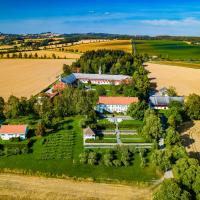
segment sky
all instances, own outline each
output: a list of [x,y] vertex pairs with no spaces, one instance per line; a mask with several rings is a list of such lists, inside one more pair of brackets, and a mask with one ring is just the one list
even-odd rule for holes
[[43,32],[66,33],[87,33],[91,32],[100,33],[126,34],[137,35],[175,35],[200,36],[200,0],[119,0],[54,0],[0,0],[0,32],[7,33],[39,33]]

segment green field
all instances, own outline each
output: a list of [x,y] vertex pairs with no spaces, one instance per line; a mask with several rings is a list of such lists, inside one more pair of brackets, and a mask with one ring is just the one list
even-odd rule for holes
[[119,123],[119,129],[122,130],[127,130],[125,129],[130,130],[136,130],[140,128],[141,127],[142,127],[143,122],[139,120],[123,120],[123,121]]
[[[162,40],[135,40],[137,53],[142,54],[147,54],[151,56],[161,56],[163,59],[187,61],[200,61],[200,45],[193,45],[188,43],[184,41]],[[129,40],[110,40],[112,41],[98,43],[84,44],[77,45],[69,47],[67,48],[77,50],[81,52],[85,52],[90,50],[107,49],[119,50],[123,50],[127,52],[131,52],[131,41]]]
[[[157,173],[156,167],[150,164],[144,168],[140,167],[141,160],[138,154],[135,155],[134,160],[132,165],[128,167],[106,167],[102,165],[95,166],[87,165],[80,164],[79,160],[79,156],[83,149],[83,142],[81,125],[82,117],[71,117],[61,121],[62,128],[56,132],[44,137],[39,137],[33,145],[32,148],[32,152],[28,154],[15,155],[9,156],[4,156],[0,157],[0,171],[3,171],[4,168],[15,170],[13,171],[22,170],[26,173],[36,173],[36,172],[49,174],[47,176],[59,176],[66,175],[64,176],[74,177],[91,178],[97,181],[117,181],[117,180],[129,182],[144,182],[148,182],[159,177]],[[56,154],[51,154],[52,150],[56,152]]]
[[189,61],[196,60],[200,60],[200,46],[194,45],[189,44],[183,41],[177,41],[159,40],[139,40],[135,41],[136,45],[137,53],[141,54],[145,54],[146,53],[151,56],[157,56],[161,55],[161,57],[165,59],[178,60]]

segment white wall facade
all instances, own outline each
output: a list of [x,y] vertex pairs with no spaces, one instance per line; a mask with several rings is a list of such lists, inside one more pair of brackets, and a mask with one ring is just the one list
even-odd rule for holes
[[25,134],[8,134],[4,133],[6,134],[0,134],[1,139],[4,140],[8,140],[12,138],[20,137],[21,139],[25,139],[26,138]]
[[86,140],[87,139],[95,139],[95,135],[84,135],[84,139]]
[[110,105],[106,104],[99,104],[96,106],[96,110],[101,113],[103,113],[105,111],[112,113],[116,112],[119,113],[126,113],[128,109],[129,105],[115,104],[108,104]]
[[86,84],[87,84],[90,80],[92,84],[101,85],[114,85],[112,84],[116,85],[120,85],[120,81],[116,81],[102,80],[93,80],[79,79],[79,81]]

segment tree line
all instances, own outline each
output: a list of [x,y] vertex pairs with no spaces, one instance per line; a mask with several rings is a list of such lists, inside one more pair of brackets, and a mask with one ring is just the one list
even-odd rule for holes
[[39,119],[38,123],[36,127],[36,135],[45,135],[45,128],[52,128],[56,129],[60,119],[70,116],[78,115],[82,115],[86,116],[86,122],[93,121],[93,117],[96,117],[96,114],[94,110],[94,106],[96,105],[97,98],[96,94],[92,91],[86,91],[81,89],[69,87],[63,91],[61,95],[56,96],[53,100],[48,97],[44,95],[40,97],[32,97],[28,99],[24,97],[20,98],[11,95],[5,103],[4,99],[0,96],[0,119],[15,119],[21,116],[33,116],[37,119]]
[[66,59],[67,58],[66,56],[62,57],[58,56],[54,53],[53,53],[50,55],[42,54],[44,55],[38,55],[37,51],[36,53],[24,53],[20,52],[18,53],[0,53],[0,58],[7,58],[7,59],[11,58],[9,59],[14,58],[19,58],[23,59],[21,58],[28,59],[64,59],[62,58]]

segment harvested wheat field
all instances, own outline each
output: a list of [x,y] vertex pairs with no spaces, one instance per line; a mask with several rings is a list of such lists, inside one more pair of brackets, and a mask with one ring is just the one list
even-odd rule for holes
[[78,50],[80,52],[84,52],[94,50],[104,49],[113,50],[122,50],[127,52],[131,52],[132,47],[131,46],[131,41],[129,40],[110,40],[112,41],[100,42],[85,44],[83,44],[73,45],[69,47],[66,47],[65,50]]
[[192,122],[186,122],[182,125],[181,129],[182,135],[183,143],[186,148],[187,151],[191,156],[196,158],[200,160],[200,121],[196,121]]
[[70,180],[36,177],[24,176],[9,174],[0,174],[0,199],[9,200],[25,199],[28,200],[42,200],[46,199],[51,200],[80,200],[78,199],[84,200],[88,199],[97,200],[119,200],[117,199],[126,200],[146,200],[151,199],[151,193],[150,189],[146,188],[139,188],[137,187],[112,184],[97,183],[87,182],[81,182]]
[[14,95],[19,97],[23,96],[25,97],[29,97],[38,93],[56,80],[57,77],[62,71],[63,64],[71,64],[75,59],[66,59],[68,60],[60,59],[23,59],[0,59],[0,95],[6,99],[11,95]]
[[187,68],[178,66],[173,66],[160,64],[148,63],[147,70],[151,71],[150,72],[149,78],[151,78],[151,82],[157,84],[157,89],[164,87],[174,86],[176,89],[179,95],[184,95],[188,96],[189,94],[194,93],[200,94],[200,69]]

